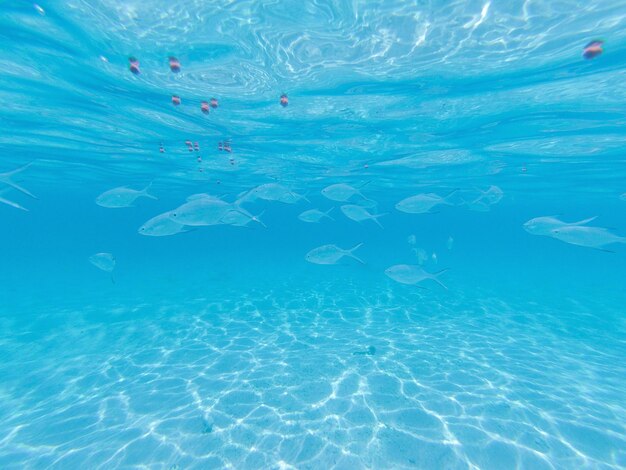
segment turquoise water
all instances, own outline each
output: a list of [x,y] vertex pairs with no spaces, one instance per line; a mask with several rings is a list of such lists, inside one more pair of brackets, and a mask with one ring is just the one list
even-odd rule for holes
[[[33,2],[0,1],[0,469],[626,469],[626,243],[626,119],[626,1],[252,2],[69,0]],[[147,236],[141,226],[162,213],[161,236]],[[600,56],[583,58],[585,45],[602,39]],[[303,211],[332,211],[315,223],[301,221]],[[122,199],[120,187],[146,191],[151,197]],[[549,228],[534,229],[528,220],[552,216]],[[353,194],[324,189],[336,184],[349,185]]]

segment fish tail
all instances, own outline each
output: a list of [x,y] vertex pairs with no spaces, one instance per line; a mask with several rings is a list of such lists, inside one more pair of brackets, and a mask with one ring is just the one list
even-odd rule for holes
[[25,170],[32,165],[32,161],[23,166],[5,173],[0,174],[0,177],[7,178],[11,176],[21,172]]
[[35,199],[39,199],[30,192],[24,188],[11,181],[10,177],[14,175],[23,171],[33,164],[31,162],[18,168],[5,173],[0,174],[0,180],[9,186]]
[[363,245],[363,243],[359,243],[352,248],[346,251],[346,254],[351,257],[353,258],[362,264],[364,264],[366,263],[352,253],[355,251]]
[[329,210],[324,213],[326,217],[333,221],[335,221],[335,219],[329,215],[331,211],[332,212],[334,208],[335,207],[331,207]]
[[24,188],[18,185],[12,181],[8,179],[4,179],[4,183],[21,192],[35,199],[39,199],[36,196]]
[[148,192],[151,188],[153,184],[154,180],[152,180],[142,192],[142,195],[146,197],[151,199],[158,200],[158,198]]
[[[456,188],[454,189],[444,196],[443,201],[446,204],[450,205],[454,205],[454,203],[449,201],[449,198],[455,194],[461,188]],[[478,198],[480,199],[482,196]]]
[[248,202],[253,201],[256,199],[254,198],[250,198],[251,194],[252,196],[252,191],[246,191],[242,193],[238,196],[238,197],[233,204],[238,206],[243,204],[244,203]]
[[267,228],[267,226],[262,222],[260,218],[265,212],[265,210],[263,210],[257,215],[252,218],[252,219],[261,225],[265,228]]
[[438,283],[440,285],[447,290],[448,290],[447,286],[440,281],[438,277],[445,272],[450,268],[446,268],[444,269],[434,273],[431,275],[431,279]]
[[15,202],[9,200],[4,198],[0,197],[0,203],[3,203],[12,207],[26,211],[28,211],[28,209]]
[[387,215],[387,213],[383,213],[383,214],[372,215],[372,220],[379,225],[380,228],[384,229],[383,225],[382,225],[378,219],[379,218],[383,216]]
[[597,218],[597,216],[594,216],[580,221],[569,224],[567,225],[584,225],[591,222]]

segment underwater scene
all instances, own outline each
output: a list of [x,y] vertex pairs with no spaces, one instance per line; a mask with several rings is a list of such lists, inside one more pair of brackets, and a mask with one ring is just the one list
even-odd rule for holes
[[0,469],[277,469],[485,469],[626,469],[626,0],[380,0],[236,0],[3,0],[0,9]]

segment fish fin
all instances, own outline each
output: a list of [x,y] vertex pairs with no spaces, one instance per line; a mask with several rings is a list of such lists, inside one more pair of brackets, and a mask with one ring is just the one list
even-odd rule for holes
[[149,190],[152,186],[154,181],[151,181],[146,188],[141,191],[141,192],[143,196],[154,200],[158,200],[158,198],[148,192]]
[[310,201],[307,197],[307,195],[308,195],[310,191],[305,192],[303,195],[300,195],[300,199],[301,199],[307,202],[308,203],[310,203]]
[[21,172],[25,170],[33,164],[33,160],[23,166],[5,173],[0,173],[0,178],[8,178],[11,176]]
[[261,216],[265,213],[265,209],[258,214],[258,215],[252,217],[254,218],[250,219],[256,222],[257,222],[265,228],[267,228],[267,227],[260,219]]
[[440,285],[447,290],[448,290],[447,286],[441,282],[438,278],[438,276],[442,274],[447,271],[448,271],[449,267],[434,273],[432,273],[430,278],[436,282]]
[[370,180],[366,181],[366,182],[362,184],[357,187],[359,189],[361,189],[366,186],[372,182],[372,180]]
[[110,277],[113,284],[117,284],[116,283],[113,273],[112,272]]
[[584,225],[591,222],[597,218],[599,216],[594,216],[580,221],[571,223],[566,225],[575,225],[579,226],[580,225]]
[[30,192],[24,188],[18,185],[9,179],[7,178],[3,178],[2,181],[9,186],[31,197],[35,199],[39,199],[37,197]]
[[443,197],[443,203],[450,205],[454,205],[454,203],[447,200],[456,193],[461,188],[455,188]]
[[352,253],[355,251],[363,245],[363,243],[359,243],[352,248],[348,250],[346,250],[346,254],[351,257],[353,258],[362,264],[364,264],[366,263]]
[[382,225],[378,219],[380,217],[381,217],[388,214],[387,213],[383,213],[383,214],[372,215],[371,219],[382,229],[384,229],[383,225]]
[[3,203],[12,207],[26,211],[28,211],[28,209],[20,205],[19,204],[4,198],[0,197],[0,203]]
[[351,253],[348,254],[348,255],[357,261],[361,264],[365,265],[366,263],[362,260],[356,256]]

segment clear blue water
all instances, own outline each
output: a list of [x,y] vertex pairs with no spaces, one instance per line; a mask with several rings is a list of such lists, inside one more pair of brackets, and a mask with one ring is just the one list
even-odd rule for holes
[[[526,231],[526,220],[552,215],[567,223],[598,216],[586,225],[626,237],[626,2],[622,1],[278,2],[68,0],[32,2],[0,1],[0,175],[31,164],[10,177],[0,180],[0,469],[613,469],[626,468],[626,245],[616,242],[597,249]],[[267,229],[253,221],[245,228],[219,223],[168,236],[146,237],[137,231],[149,218],[176,209],[197,193],[208,193],[260,217]],[[340,205],[367,202],[355,195],[347,203],[327,199],[321,189],[339,182],[361,190],[384,228],[369,220],[357,222],[343,215]],[[140,198],[131,207],[111,209],[95,203],[101,193],[122,186],[141,190],[149,184],[156,199]],[[447,202],[424,214],[397,210],[397,202],[418,194],[456,191]],[[438,273],[447,289],[428,279],[413,286],[397,282],[384,272],[401,263]],[[345,257],[335,264],[313,264],[304,256],[325,243],[347,248],[360,244],[355,253],[365,264]],[[287,188],[286,203],[253,197],[247,192],[270,182]],[[333,208],[332,219],[308,224],[297,218],[304,210]],[[93,253],[114,254],[113,276],[90,263]],[[584,46],[602,38],[603,54],[583,59]],[[220,106],[203,115],[199,103],[217,97]],[[129,56],[139,59],[141,74],[129,71]],[[180,73],[169,70],[169,55],[181,61]],[[218,150],[218,143],[230,140],[232,153]],[[184,141],[198,142],[200,150],[189,152]],[[286,108],[278,102],[284,92],[290,100]]]

